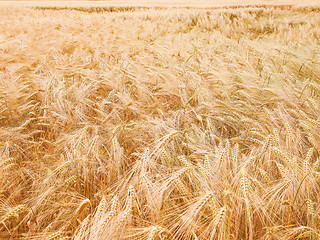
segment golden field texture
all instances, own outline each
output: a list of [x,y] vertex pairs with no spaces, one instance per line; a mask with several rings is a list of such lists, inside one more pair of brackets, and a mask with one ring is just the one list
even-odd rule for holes
[[265,4],[270,5],[283,5],[283,4],[299,6],[304,5],[318,5],[320,4],[319,0],[222,0],[178,0],[134,0],[136,1],[128,0],[69,0],[65,1],[59,0],[0,0],[0,6],[35,7],[35,6],[44,7],[88,7],[86,8],[95,7],[109,7],[114,6],[118,7],[135,6],[153,7],[157,6],[170,7],[209,7],[226,6],[230,6],[257,5]]
[[112,239],[194,239],[219,239],[224,240],[253,239],[319,239],[320,129],[320,77],[320,7],[250,7],[230,9],[134,8],[119,9],[101,8],[56,9],[0,8],[0,239],[73,239],[77,240]]

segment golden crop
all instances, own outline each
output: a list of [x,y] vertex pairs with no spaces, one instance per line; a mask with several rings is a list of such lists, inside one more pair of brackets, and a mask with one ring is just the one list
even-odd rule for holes
[[0,7],[0,239],[73,239],[77,240],[112,239],[188,239],[218,239],[225,240],[248,239],[319,239],[320,233],[319,210],[320,192],[320,99],[320,7],[277,6],[226,8],[180,8],[90,7],[68,8],[28,8]]

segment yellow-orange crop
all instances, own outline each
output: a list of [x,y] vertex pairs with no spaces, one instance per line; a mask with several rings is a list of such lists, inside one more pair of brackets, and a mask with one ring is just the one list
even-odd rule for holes
[[319,211],[320,197],[320,134],[320,7],[283,5],[279,6],[266,6],[257,7],[219,8],[116,7],[32,8],[0,7],[0,239],[73,239],[77,240],[122,239],[204,240],[213,239],[227,240],[246,239],[319,239],[320,233]]

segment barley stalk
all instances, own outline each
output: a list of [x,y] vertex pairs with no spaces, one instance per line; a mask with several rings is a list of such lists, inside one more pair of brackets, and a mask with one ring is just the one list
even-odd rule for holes
[[314,202],[313,204],[312,200],[308,199],[306,201],[307,206],[307,210],[308,214],[309,215],[313,216],[315,212],[314,206]]
[[248,194],[250,186],[246,171],[247,170],[243,169],[242,174],[240,181],[240,185],[242,190],[242,192],[244,196],[244,198],[247,198],[248,196]]
[[272,150],[273,153],[281,158],[289,167],[294,168],[295,166],[295,164],[293,160],[291,159],[293,158],[291,158],[282,151],[279,149],[275,147],[273,147]]
[[87,235],[88,235],[87,232],[89,228],[90,222],[91,224],[92,215],[90,214],[81,222],[80,226],[79,226],[74,238],[75,240],[79,240],[86,239]]
[[179,160],[185,167],[192,168],[192,164],[188,161],[185,155],[181,155],[179,156],[178,157]]
[[306,156],[306,157],[303,162],[303,173],[305,177],[309,172],[310,170],[310,163],[314,150],[313,148],[310,148]]
[[20,205],[19,205],[13,208],[3,216],[1,217],[1,221],[4,222],[9,219],[15,216],[17,216],[24,210],[26,206],[22,204]]

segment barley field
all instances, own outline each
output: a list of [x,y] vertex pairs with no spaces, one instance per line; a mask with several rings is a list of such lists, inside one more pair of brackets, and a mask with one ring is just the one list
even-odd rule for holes
[[205,240],[209,239],[230,240],[294,240],[320,239],[320,115],[320,6],[267,5],[222,8],[122,7],[20,7],[9,6],[0,8],[0,239],[66,239],[83,240],[116,239],[167,240]]

